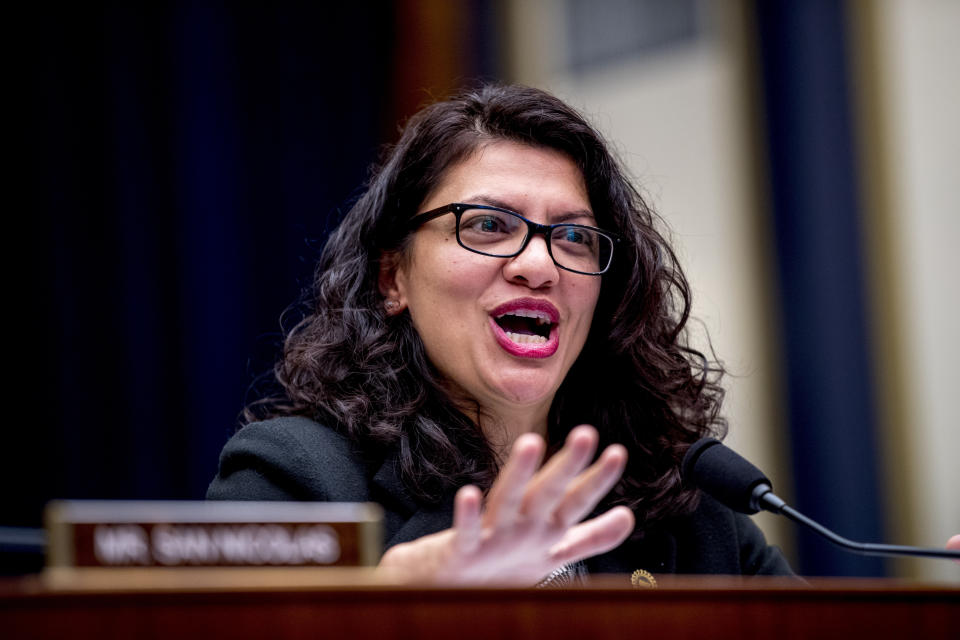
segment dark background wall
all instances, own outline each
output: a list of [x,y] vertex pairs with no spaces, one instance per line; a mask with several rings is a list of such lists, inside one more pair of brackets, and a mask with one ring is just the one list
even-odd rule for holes
[[280,337],[280,317],[310,282],[314,262],[328,231],[357,195],[381,144],[395,140],[400,122],[433,95],[444,95],[458,79],[488,76],[493,58],[485,53],[488,9],[466,3],[453,10],[400,2],[242,4],[183,1],[144,8],[124,3],[101,5],[36,5],[18,13],[15,143],[16,167],[10,187],[18,205],[11,216],[24,229],[10,236],[17,292],[7,310],[19,320],[10,360],[16,399],[11,435],[3,449],[4,525],[38,525],[42,505],[48,498],[201,498],[214,471],[219,450],[236,427],[239,411],[265,387],[251,385],[272,367]]

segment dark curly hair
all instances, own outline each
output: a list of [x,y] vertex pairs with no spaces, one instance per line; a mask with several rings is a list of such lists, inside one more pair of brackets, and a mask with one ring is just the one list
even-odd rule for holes
[[590,423],[600,432],[601,444],[620,442],[629,449],[628,469],[606,502],[630,505],[641,525],[689,511],[696,504],[697,492],[680,481],[679,464],[688,446],[705,434],[722,435],[727,426],[720,416],[722,368],[688,345],[685,330],[690,308],[690,289],[669,245],[656,227],[661,222],[632,186],[600,135],[575,110],[545,91],[519,86],[486,85],[424,108],[409,120],[398,143],[386,150],[365,191],[328,240],[319,261],[307,316],[288,333],[275,373],[285,395],[259,401],[245,409],[245,421],[280,415],[306,415],[341,431],[372,461],[397,450],[401,477],[410,492],[422,501],[435,501],[466,482],[489,488],[497,473],[497,458],[475,421],[453,406],[407,313],[387,317],[378,285],[381,256],[404,251],[410,233],[407,223],[449,168],[492,140],[506,140],[558,150],[572,158],[582,172],[598,224],[621,234],[611,270],[604,276],[588,340],[555,397],[549,418],[548,441],[556,445],[575,424]]

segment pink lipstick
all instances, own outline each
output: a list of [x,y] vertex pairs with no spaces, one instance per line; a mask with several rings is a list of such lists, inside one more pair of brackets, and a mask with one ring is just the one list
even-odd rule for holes
[[490,314],[490,325],[497,343],[511,355],[524,358],[544,358],[552,356],[559,348],[559,333],[558,329],[559,313],[555,306],[545,300],[532,298],[519,298],[500,305]]

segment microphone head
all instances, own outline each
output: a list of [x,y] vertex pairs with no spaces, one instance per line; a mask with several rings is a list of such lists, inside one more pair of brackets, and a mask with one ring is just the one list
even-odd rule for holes
[[770,480],[757,468],[738,454],[713,438],[703,438],[690,447],[683,460],[681,470],[684,480],[691,482],[726,506],[742,513],[753,514],[759,511],[752,491],[762,483],[772,488]]

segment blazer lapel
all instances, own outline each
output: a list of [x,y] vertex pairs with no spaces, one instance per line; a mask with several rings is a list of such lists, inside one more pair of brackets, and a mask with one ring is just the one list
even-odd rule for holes
[[433,505],[425,505],[418,502],[407,492],[398,474],[399,462],[398,455],[394,451],[384,461],[372,478],[373,499],[381,504],[384,510],[384,528],[385,550],[399,543],[410,541],[420,537],[444,530],[452,526],[453,504],[453,493],[446,497],[440,503]]

